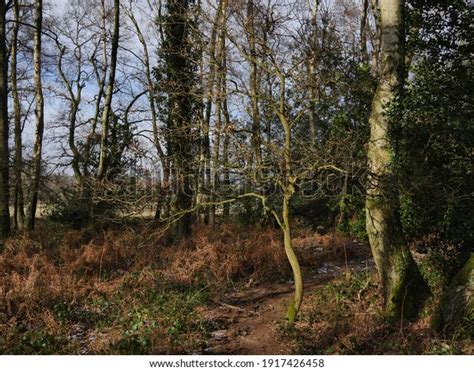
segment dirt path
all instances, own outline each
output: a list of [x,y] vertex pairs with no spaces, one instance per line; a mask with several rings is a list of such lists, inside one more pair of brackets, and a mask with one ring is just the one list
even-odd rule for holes
[[[263,285],[228,296],[214,308],[204,314],[208,319],[221,324],[222,329],[212,333],[212,337],[209,343],[209,347],[205,350],[205,354],[237,354],[241,355],[288,354],[292,353],[292,344],[282,337],[278,330],[278,326],[282,324],[289,303],[293,294],[293,283],[275,284]],[[336,274],[322,274],[306,283],[306,291],[310,290],[330,280]]]
[[[225,297],[211,309],[207,308],[202,314],[210,321],[220,324],[220,330],[213,332],[207,349],[205,349],[204,354],[267,355],[274,354],[293,354],[295,344],[282,336],[278,327],[285,323],[284,318],[289,303],[293,296],[294,287],[292,282],[279,284],[266,284],[236,292]],[[312,274],[306,274],[305,292],[309,292],[319,286],[323,285],[347,271],[356,272],[364,271],[373,268],[373,260],[355,259],[342,268],[339,264],[330,263],[324,264]],[[303,301],[302,312],[311,307],[311,303]]]

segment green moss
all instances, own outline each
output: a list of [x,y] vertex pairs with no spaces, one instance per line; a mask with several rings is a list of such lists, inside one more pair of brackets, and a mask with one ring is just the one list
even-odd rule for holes
[[468,260],[464,266],[456,275],[453,280],[452,284],[455,285],[459,286],[468,284],[471,279],[472,281],[472,273],[474,269],[474,253],[471,253],[469,260]]
[[293,324],[296,318],[296,314],[297,314],[295,306],[295,302],[296,301],[292,300],[288,308],[287,315],[286,317],[289,323],[289,324]]
[[420,273],[416,264],[410,254],[409,250],[402,249],[392,256],[392,270],[390,273],[390,284],[387,290],[386,297],[387,301],[386,308],[386,315],[388,319],[394,320],[398,320],[402,318],[413,319],[418,315],[420,309],[430,293],[429,289]]

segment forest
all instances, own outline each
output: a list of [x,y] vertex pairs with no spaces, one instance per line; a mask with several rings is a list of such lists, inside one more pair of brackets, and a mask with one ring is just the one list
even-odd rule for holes
[[474,48],[474,2],[467,0],[0,0],[0,355],[223,355],[351,355],[474,354]]

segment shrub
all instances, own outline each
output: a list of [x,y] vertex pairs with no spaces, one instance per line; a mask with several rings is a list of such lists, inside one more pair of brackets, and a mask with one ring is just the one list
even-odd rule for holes
[[61,196],[52,201],[48,206],[46,213],[48,218],[52,221],[66,225],[76,229],[79,229],[86,226],[91,221],[91,206],[89,201],[83,197],[81,195],[77,190],[64,190]]

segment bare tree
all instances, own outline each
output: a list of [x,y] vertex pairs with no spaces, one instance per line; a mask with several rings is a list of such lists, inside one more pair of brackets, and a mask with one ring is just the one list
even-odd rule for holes
[[[280,12],[275,11],[274,32],[271,40],[264,40],[269,34],[255,34],[252,27],[245,23],[242,28],[250,35],[243,35],[249,39],[255,38],[254,43],[263,49],[258,53],[252,51],[252,47],[244,48],[235,30],[227,29],[227,36],[233,46],[250,67],[248,85],[242,87],[238,90],[248,92],[248,99],[255,104],[255,95],[259,96],[259,104],[269,107],[274,118],[274,124],[272,140],[267,142],[268,159],[253,170],[241,169],[244,178],[254,179],[253,190],[246,195],[260,200],[265,211],[273,217],[283,234],[284,249],[291,267],[295,284],[294,296],[289,305],[287,316],[290,323],[294,322],[301,308],[303,297],[303,278],[299,262],[293,246],[292,238],[293,224],[291,212],[291,206],[298,189],[304,186],[309,180],[313,181],[321,172],[330,171],[337,173],[346,172],[334,165],[330,156],[323,157],[321,152],[306,137],[298,134],[306,124],[307,115],[310,105],[306,100],[307,76],[300,72],[312,57],[304,48],[300,33],[289,25],[296,20],[293,15],[297,5],[293,5]],[[257,91],[255,83],[255,68],[268,75],[272,85],[267,94]],[[255,142],[251,139],[250,148],[242,149],[243,153],[235,155],[240,159],[255,156]],[[249,20],[249,9],[246,8],[246,19]],[[236,170],[239,166],[232,163],[231,168]],[[265,188],[269,188],[275,190],[269,194]],[[260,11],[264,12],[269,10],[262,6]],[[255,133],[252,128],[250,134],[252,139]],[[268,167],[272,170],[267,172],[263,170]],[[260,181],[257,173],[263,174]],[[247,156],[250,150],[251,155]]]
[[165,205],[168,203],[166,199],[168,194],[170,179],[170,167],[169,160],[162,145],[162,135],[160,135],[159,120],[155,98],[155,85],[152,74],[152,65],[150,59],[149,47],[141,27],[135,16],[131,3],[129,8],[127,14],[133,25],[138,39],[143,50],[143,57],[141,60],[144,68],[145,80],[145,86],[147,93],[148,100],[152,123],[153,141],[158,154],[163,172],[163,177],[159,185],[157,204],[155,218],[166,217],[168,207]]
[[34,39],[34,48],[33,52],[34,64],[35,105],[35,120],[36,124],[35,135],[35,141],[33,151],[33,158],[34,166],[32,178],[26,224],[29,229],[34,229],[37,206],[40,181],[41,177],[42,159],[43,136],[44,128],[44,101],[42,83],[42,60],[42,42],[43,4],[42,0],[36,0],[35,5],[35,17],[34,24],[35,28]]
[[[208,143],[209,148],[207,150],[209,159],[210,177],[211,200],[213,200],[213,192],[217,189],[218,177],[217,167],[219,160],[220,138],[222,123],[222,108],[221,99],[223,78],[222,77],[222,58],[225,51],[222,45],[225,37],[224,32],[224,20],[227,4],[227,0],[219,0],[211,32],[211,37],[209,45],[209,59],[210,69],[208,81],[207,102],[205,116],[205,127],[207,131],[208,142],[211,142],[209,137],[210,133],[209,129],[211,117],[212,103],[215,102],[216,114],[216,121],[215,126],[214,141],[213,145],[214,149],[212,157],[210,151],[210,144]],[[215,206],[209,207],[209,225],[213,227],[215,224]],[[211,156],[212,158],[212,170],[211,167]]]
[[[0,238],[5,238],[10,232],[9,194],[9,147],[8,143],[9,135],[8,112],[8,55],[6,41],[6,15],[7,9],[5,1],[3,0],[0,3],[0,88],[0,159],[1,163],[0,176]],[[3,243],[0,246],[1,248]]]
[[[105,102],[102,117],[102,132],[100,150],[99,164],[97,173],[97,177],[100,181],[106,175],[108,155],[108,139],[110,127],[111,109],[112,100],[114,89],[119,41],[120,17],[120,0],[114,0],[114,24],[112,37],[110,66],[107,87],[105,95]],[[102,9],[105,15],[105,0],[102,0]]]

